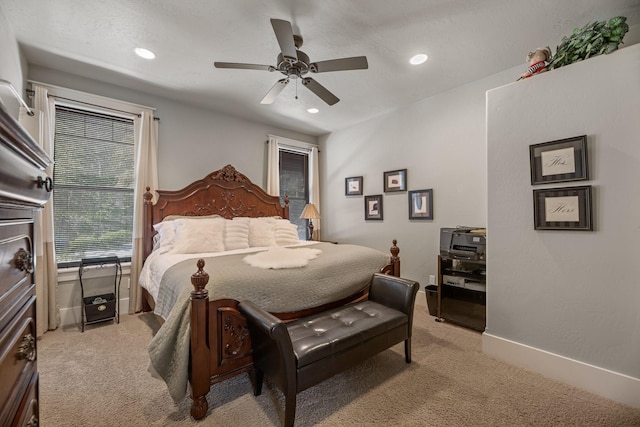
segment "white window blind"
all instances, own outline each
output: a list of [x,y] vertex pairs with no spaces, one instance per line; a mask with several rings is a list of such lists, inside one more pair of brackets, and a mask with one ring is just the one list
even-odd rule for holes
[[54,188],[53,192],[55,245],[57,262],[60,267],[77,266],[82,258],[115,255],[126,261],[130,260],[132,247],[134,175],[134,120],[65,106],[56,106],[54,150]]

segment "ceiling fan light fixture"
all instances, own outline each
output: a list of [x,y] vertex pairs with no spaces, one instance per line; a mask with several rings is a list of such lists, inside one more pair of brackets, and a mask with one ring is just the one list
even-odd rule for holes
[[319,111],[319,109],[314,107],[310,108],[308,108],[307,111],[308,113],[313,114],[317,114]]
[[418,65],[423,63],[427,61],[428,57],[426,54],[417,54],[410,58],[409,62],[413,65]]
[[153,52],[147,49],[138,47],[138,48],[133,49],[135,53],[142,58],[151,60],[155,58],[156,56]]
[[318,62],[312,62],[307,54],[299,50],[302,45],[302,37],[293,34],[293,28],[290,22],[284,20],[271,18],[271,23],[281,51],[277,56],[276,66],[214,61],[214,67],[219,68],[253,70],[278,71],[286,77],[278,81],[261,101],[262,104],[271,104],[290,79],[294,79],[296,84],[296,100],[298,81],[309,90],[330,106],[339,102],[339,98],[317,81],[306,75],[310,73],[322,73],[351,70],[362,70],[368,68],[368,63],[365,56],[332,59]]

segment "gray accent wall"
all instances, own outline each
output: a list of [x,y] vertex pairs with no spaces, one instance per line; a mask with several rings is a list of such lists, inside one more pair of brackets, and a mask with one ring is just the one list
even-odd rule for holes
[[[621,377],[629,376],[627,395],[620,385],[613,387],[609,396],[640,407],[640,280],[638,273],[640,230],[640,43],[613,53],[597,57],[489,91],[487,97],[488,178],[488,229],[487,310],[488,316],[485,340],[491,353],[497,340],[512,347],[511,351],[494,355],[540,370],[547,370],[546,365],[516,355],[526,346],[574,361],[573,368],[558,372],[558,378],[598,392],[604,388],[603,382],[583,385],[576,370],[591,365]],[[595,231],[534,230],[533,189],[591,185],[593,190],[592,211]],[[529,145],[585,134],[588,142],[589,180],[532,186],[530,182]]]

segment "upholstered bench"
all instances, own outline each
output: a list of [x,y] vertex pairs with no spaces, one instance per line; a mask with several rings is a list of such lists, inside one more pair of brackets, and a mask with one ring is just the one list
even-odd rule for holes
[[419,286],[417,282],[383,274],[373,274],[368,299],[286,323],[261,309],[249,301],[239,303],[239,309],[247,319],[252,345],[256,378],[254,394],[260,396],[264,374],[283,392],[285,398],[285,427],[294,426],[296,394],[404,340],[405,361],[411,363],[411,339],[413,310],[416,294]]

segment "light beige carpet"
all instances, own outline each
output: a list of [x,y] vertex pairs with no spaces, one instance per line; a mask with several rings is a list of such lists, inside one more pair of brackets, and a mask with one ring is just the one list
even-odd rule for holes
[[[479,333],[445,323],[436,323],[423,307],[415,312],[412,365],[405,364],[402,343],[298,395],[296,426],[640,426],[640,411],[608,400],[487,357],[481,351],[481,337]],[[74,327],[47,333],[38,343],[40,382],[41,425],[46,427],[63,426],[281,426],[283,418],[283,401],[279,391],[266,382],[261,396],[254,397],[248,375],[244,374],[223,383],[214,385],[208,397],[210,408],[207,418],[199,423],[189,417],[190,402],[186,400],[177,406],[172,402],[163,383],[147,373],[148,359],[146,347],[158,326],[152,314],[121,316],[121,322],[90,326],[82,333]]]

